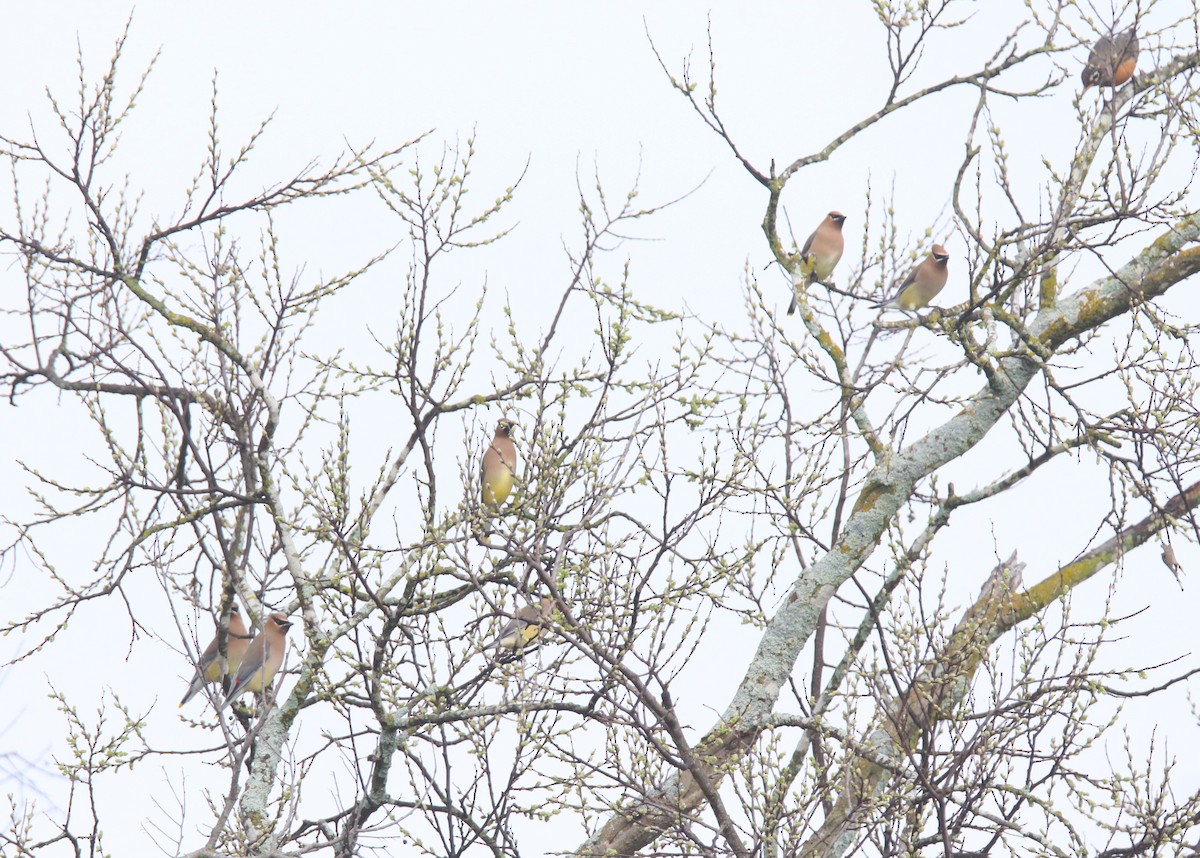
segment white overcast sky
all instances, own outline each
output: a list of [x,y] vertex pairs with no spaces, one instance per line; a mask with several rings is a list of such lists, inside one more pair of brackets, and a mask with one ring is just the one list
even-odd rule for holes
[[[686,201],[637,227],[617,256],[631,258],[637,296],[657,305],[736,322],[743,312],[742,285],[747,264],[786,307],[788,290],[777,272],[762,270],[770,258],[760,230],[765,194],[671,88],[652,53],[647,32],[675,73],[689,54],[698,79],[705,80],[710,14],[723,118],[750,158],[761,168],[809,153],[879,106],[886,89],[883,35],[865,0],[742,4],[652,3],[481,3],[143,2],[136,7],[122,71],[127,84],[162,50],[126,135],[124,168],[145,195],[144,212],[171,214],[203,157],[214,71],[225,147],[230,152],[272,111],[276,117],[243,186],[249,193],[316,158],[327,163],[348,144],[390,146],[431,131],[422,157],[436,157],[442,143],[476,137],[476,199],[488,200],[529,169],[504,225],[517,226],[509,239],[469,260],[461,275],[470,304],[481,281],[535,312],[542,288],[555,295],[568,270],[562,244],[577,236],[577,177],[590,186],[597,168],[610,194],[620,196],[640,173],[640,203],[650,206],[695,191]],[[888,121],[794,183],[785,202],[801,239],[830,208],[846,211],[847,248],[858,248],[866,188],[894,196],[902,235],[917,237],[936,225],[954,257],[946,303],[965,298],[962,246],[945,215],[973,95],[963,91],[932,100],[902,120]],[[0,751],[17,746],[33,756],[56,748],[64,723],[46,696],[51,680],[85,713],[93,712],[105,687],[117,688],[135,711],[151,713],[164,743],[176,740],[176,703],[188,670],[164,644],[155,655],[129,654],[126,627],[107,646],[102,631],[77,631],[90,620],[85,610],[54,648],[4,674],[0,695],[21,705],[0,707]],[[132,8],[119,2],[10,3],[0,37],[0,133],[14,137],[51,126],[44,88],[69,101],[77,81],[76,50],[81,47],[91,81],[100,74]],[[292,262],[331,274],[395,243],[397,226],[375,207],[370,218],[352,207],[340,218],[319,204],[285,215]],[[71,457],[73,438],[67,408],[42,395],[14,409],[0,402],[4,512],[24,509],[14,459],[45,463]],[[1063,165],[1077,141],[1078,123],[1070,101],[1083,56],[1060,59],[1071,81],[1054,97],[1022,105],[1019,118],[998,104],[997,121],[1011,121],[1014,166],[1034,174],[1043,156]],[[1022,12],[1022,3],[964,5],[977,16],[959,31],[936,38],[914,86],[974,67]],[[996,523],[996,550],[1050,563],[1071,558],[1088,537],[1062,542],[1062,516],[1044,515]],[[106,847],[114,854],[149,854],[144,802],[114,802]],[[1138,569],[1167,596],[1147,624],[1183,623],[1188,606],[1147,548]],[[0,614],[7,619],[37,599],[37,583],[0,569]],[[168,782],[157,759],[135,776],[143,797]],[[1080,508],[1105,508],[1107,492],[1102,479],[1074,494]],[[0,642],[0,657],[11,657],[22,645],[12,638]],[[1130,612],[1148,601],[1133,591]],[[993,546],[976,566],[985,575]],[[1028,191],[1036,209],[1039,175]],[[348,322],[347,340],[363,333]],[[1048,58],[1037,73],[1055,71]],[[84,655],[79,634],[91,637]]]

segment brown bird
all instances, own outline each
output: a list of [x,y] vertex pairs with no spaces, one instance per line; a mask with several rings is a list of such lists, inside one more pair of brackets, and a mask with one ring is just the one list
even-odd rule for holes
[[517,461],[517,453],[511,434],[516,424],[511,420],[503,418],[497,424],[494,436],[482,459],[482,478],[481,493],[483,503],[490,507],[498,507],[507,499],[513,486]]
[[815,282],[825,283],[840,260],[844,249],[844,238],[841,230],[846,216],[837,211],[830,211],[801,247],[801,258],[812,266],[807,276],[802,273],[795,279],[792,299],[786,315],[794,315],[797,305],[795,288],[805,288]]
[[541,598],[537,605],[526,605],[516,610],[513,616],[502,628],[499,634],[488,646],[501,650],[517,651],[532,643],[543,632],[551,617],[555,604],[553,598]]
[[219,659],[219,632],[207,646],[201,655],[197,665],[195,674],[179,706],[181,707],[199,692],[205,683],[220,681],[223,676],[236,673],[251,640],[240,615],[238,607],[234,605],[231,609],[226,636],[226,664],[223,672]]
[[1092,49],[1086,65],[1082,71],[1081,76],[1085,93],[1091,86],[1116,88],[1131,78],[1135,69],[1139,52],[1139,44],[1135,29],[1132,27],[1124,32],[1113,36],[1105,36],[1100,38]]
[[949,255],[943,246],[935,244],[929,255],[911,270],[900,284],[892,298],[874,305],[879,308],[899,308],[907,311],[923,308],[942,290],[948,279],[948,263]]
[[244,654],[228,694],[218,710],[224,709],[230,702],[245,691],[260,693],[269,687],[282,662],[286,641],[286,634],[292,623],[281,613],[272,613],[266,620],[263,631],[251,640]]

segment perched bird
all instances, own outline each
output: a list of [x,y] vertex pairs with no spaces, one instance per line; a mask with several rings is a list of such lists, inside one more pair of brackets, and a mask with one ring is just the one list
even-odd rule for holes
[[482,500],[485,505],[495,507],[503,503],[508,497],[512,489],[517,463],[517,453],[511,434],[516,424],[511,420],[505,418],[498,421],[493,439],[484,454],[482,462]]
[[[801,250],[801,258],[811,262],[812,268],[806,279],[803,274],[799,275],[794,283],[796,287],[806,287],[815,282],[824,283],[831,275],[844,251],[844,238],[841,230],[846,216],[837,211],[831,211],[806,240]],[[792,299],[786,314],[793,315],[798,305],[794,291]]]
[[218,644],[220,631],[207,646],[201,655],[197,665],[195,674],[179,706],[181,707],[199,692],[205,683],[220,681],[224,675],[233,675],[237,671],[252,637],[247,632],[237,606],[235,604],[231,609],[226,636],[226,663],[224,673],[221,669]]
[[1081,74],[1085,93],[1091,86],[1116,88],[1132,78],[1140,48],[1134,26],[1124,32],[1111,36],[1101,37],[1091,50],[1087,63]]
[[285,648],[286,633],[292,624],[282,613],[271,613],[267,619],[262,632],[251,640],[242,658],[239,668],[234,676],[229,692],[218,710],[223,709],[239,695],[246,691],[259,693],[269,687],[282,662]]
[[1163,543],[1161,557],[1163,563],[1172,573],[1178,582],[1180,574],[1184,571],[1182,566],[1177,559],[1172,545],[1168,543]]
[[551,617],[555,603],[552,598],[541,598],[537,605],[526,605],[516,610],[513,616],[503,627],[498,635],[488,646],[501,650],[518,651],[533,642],[544,630]]
[[923,308],[940,292],[947,282],[949,255],[943,246],[935,244],[928,256],[912,269],[902,281],[891,299],[874,305],[879,308],[899,308],[907,311]]

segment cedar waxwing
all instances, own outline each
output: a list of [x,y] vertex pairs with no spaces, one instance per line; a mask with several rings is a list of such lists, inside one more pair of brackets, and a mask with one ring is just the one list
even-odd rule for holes
[[263,630],[251,640],[243,656],[238,670],[233,679],[230,690],[218,711],[225,708],[232,700],[245,691],[262,692],[270,685],[282,662],[285,649],[285,636],[292,623],[281,613],[272,613],[267,619]]
[[522,649],[536,639],[544,630],[551,617],[555,604],[553,598],[541,598],[537,605],[526,605],[516,610],[513,616],[504,626],[496,638],[488,646],[497,649],[514,651]]
[[905,310],[915,310],[925,307],[945,286],[948,276],[948,254],[943,246],[935,244],[929,255],[911,270],[900,284],[892,299],[873,305],[879,308],[899,308]]
[[1184,571],[1182,566],[1178,561],[1172,546],[1168,543],[1163,543],[1161,557],[1162,561],[1179,582],[1179,575]]
[[1139,46],[1135,28],[1131,27],[1125,32],[1112,36],[1101,37],[1092,49],[1086,65],[1081,74],[1085,93],[1091,86],[1116,88],[1132,77],[1136,64],[1139,51]]
[[811,257],[812,270],[802,283],[803,274],[798,274],[794,284],[793,296],[786,315],[793,315],[797,306],[795,288],[806,287],[815,282],[824,283],[831,275],[844,251],[844,238],[841,230],[846,216],[837,211],[830,211],[802,246],[800,255],[803,260]]
[[506,500],[512,490],[517,462],[517,452],[511,437],[511,433],[516,424],[505,417],[498,422],[493,439],[484,454],[482,462],[482,500],[485,505],[493,507],[498,506]]
[[192,681],[179,705],[181,707],[197,694],[206,682],[220,681],[223,675],[232,675],[236,673],[252,637],[247,632],[238,609],[235,604],[231,609],[226,638],[226,670],[222,675],[218,649],[219,632],[207,646],[201,655]]

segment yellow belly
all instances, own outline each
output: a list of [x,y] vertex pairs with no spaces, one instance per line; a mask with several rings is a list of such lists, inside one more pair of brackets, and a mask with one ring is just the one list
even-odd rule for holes
[[482,499],[485,504],[494,505],[502,504],[506,500],[510,493],[514,483],[512,474],[506,470],[491,479],[484,479],[482,490]]
[[257,693],[264,691],[264,670],[259,668],[243,686],[243,690],[248,690]]

